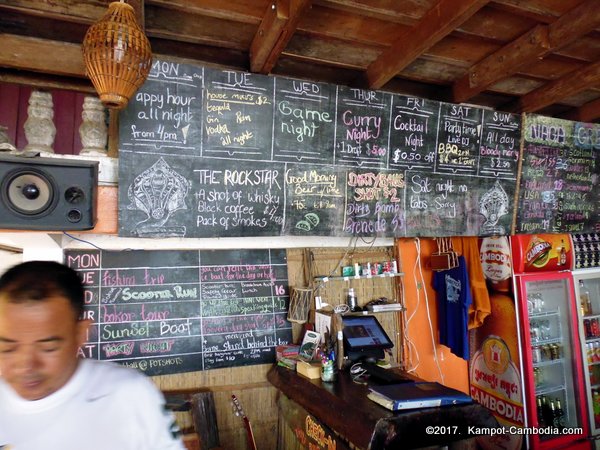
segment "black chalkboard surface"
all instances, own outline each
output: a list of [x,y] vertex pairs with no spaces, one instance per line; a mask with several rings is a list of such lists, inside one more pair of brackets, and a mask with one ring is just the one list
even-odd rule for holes
[[532,234],[540,232],[565,233],[595,233],[600,231],[600,206],[598,202],[600,191],[600,166],[599,162],[600,140],[600,125],[575,122],[535,115],[526,115],[524,122],[524,147],[519,196],[519,204],[515,232]]
[[175,250],[155,251],[139,250],[131,251],[65,250],[65,263],[80,273],[85,285],[86,317],[93,321],[87,341],[81,350],[81,357],[109,360],[140,369],[149,375],[158,375],[273,362],[275,346],[291,342],[291,325],[286,319],[289,299],[285,250],[268,250],[185,251]]
[[273,133],[273,160],[296,163],[301,162],[315,164],[333,164],[333,154],[336,107],[335,96],[337,88],[333,85],[282,78],[275,78],[276,94]]
[[121,149],[135,149],[139,151],[157,152],[163,154],[194,155],[201,139],[203,68],[165,61],[155,60],[146,82],[136,93],[131,102],[134,107],[125,109],[120,115],[121,126],[119,136]]
[[[119,154],[119,235],[141,237],[305,236],[373,236],[386,237],[507,234],[511,227],[519,157],[520,116],[382,92],[284,78],[192,66],[156,60],[147,83],[121,116],[120,129],[123,144]],[[152,130],[169,130],[171,142]]]
[[218,70],[205,68],[204,108],[204,130],[202,149],[202,156],[214,156],[237,159],[260,160],[271,159],[271,142],[273,118],[273,80],[266,77],[247,73],[225,70]]
[[218,159],[197,159],[192,166],[189,159],[184,157],[163,157],[137,153],[121,159],[121,171],[120,185],[127,186],[126,195],[120,198],[119,208],[120,214],[119,229],[121,235],[131,235],[141,237],[207,237],[280,235],[282,228],[285,196],[284,187],[284,165],[275,163],[268,166],[257,162],[247,162],[239,169],[229,161]]

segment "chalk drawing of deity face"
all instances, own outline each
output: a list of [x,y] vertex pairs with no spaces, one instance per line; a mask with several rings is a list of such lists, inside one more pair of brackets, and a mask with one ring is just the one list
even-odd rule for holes
[[128,188],[128,197],[131,202],[127,209],[141,210],[146,214],[147,218],[135,225],[134,233],[140,236],[175,237],[185,237],[186,227],[176,223],[170,224],[168,222],[176,211],[187,208],[185,200],[191,186],[191,182],[171,168],[167,162],[161,157],[155,164],[137,176]]

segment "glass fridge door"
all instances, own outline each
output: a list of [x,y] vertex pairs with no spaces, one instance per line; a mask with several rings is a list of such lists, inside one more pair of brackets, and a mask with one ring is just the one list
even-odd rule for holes
[[600,433],[600,270],[574,272],[576,298],[578,302],[579,330],[584,364],[584,377],[586,384],[586,390],[589,415],[592,434],[596,435]]
[[[523,298],[526,302],[529,319],[529,339],[525,339],[530,347],[530,355],[532,370],[534,396],[529,395],[531,416],[537,418],[535,425],[542,427],[581,427],[581,410],[576,401],[579,390],[575,385],[579,371],[575,362],[579,355],[574,352],[572,325],[576,324],[571,315],[570,301],[571,295],[570,275],[559,274],[554,276],[539,276],[523,277]],[[547,434],[539,437],[542,441],[556,437],[556,435]]]

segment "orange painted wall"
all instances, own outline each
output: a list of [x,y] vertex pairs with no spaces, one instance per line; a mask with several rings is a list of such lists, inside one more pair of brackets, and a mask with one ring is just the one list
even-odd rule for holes
[[[416,239],[399,239],[402,270],[405,274],[403,278],[405,295],[406,317],[409,321],[407,330],[409,340],[415,345],[410,345],[410,353],[405,353],[410,357],[408,369],[416,367],[413,373],[419,377],[431,381],[437,381],[445,385],[468,393],[469,389],[468,372],[468,362],[453,355],[447,347],[439,344],[437,328],[438,319],[435,292],[432,287],[433,272],[429,268],[429,256],[437,248],[434,240],[424,238],[420,240],[421,249],[420,258],[422,268],[423,282],[415,263],[417,259]],[[426,305],[428,303],[435,346],[433,345],[427,313]],[[434,350],[436,351],[440,369],[438,369],[435,359]]]

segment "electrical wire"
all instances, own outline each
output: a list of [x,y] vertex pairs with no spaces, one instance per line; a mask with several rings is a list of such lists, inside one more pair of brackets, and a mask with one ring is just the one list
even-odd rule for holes
[[[429,301],[427,291],[423,284],[423,289],[426,307],[431,339],[433,348],[434,361],[435,361],[439,372],[442,384],[444,384],[444,376],[442,371],[440,365],[437,353],[437,346],[435,341],[434,334],[429,306]],[[420,254],[420,240],[418,246],[418,259],[417,257],[419,273],[422,284],[424,281],[424,277],[422,272],[422,268]]]
[[[406,320],[406,323],[404,327],[404,337],[407,344],[407,372],[413,372],[420,366],[420,359],[417,347],[410,338],[409,327],[411,321],[415,315],[419,308],[421,299],[419,283],[417,279],[417,266],[420,260],[420,251],[421,253],[420,241],[418,237],[414,239],[417,255],[413,269],[413,277],[417,293],[417,301],[413,311]],[[416,362],[413,366],[413,351],[416,358]]]
[[89,241],[82,239],[76,237],[64,231],[63,230],[63,234],[74,240],[88,244],[97,249],[103,251],[106,250]]
[[[324,288],[328,278],[333,276],[339,269],[339,268],[350,252],[350,248],[353,255],[355,251],[358,241],[358,237],[351,236],[348,245],[344,254],[339,260],[334,269],[332,269],[330,273],[327,277],[323,277],[322,281],[314,288],[315,295],[320,289]],[[354,245],[352,245],[353,239],[354,241]]]

